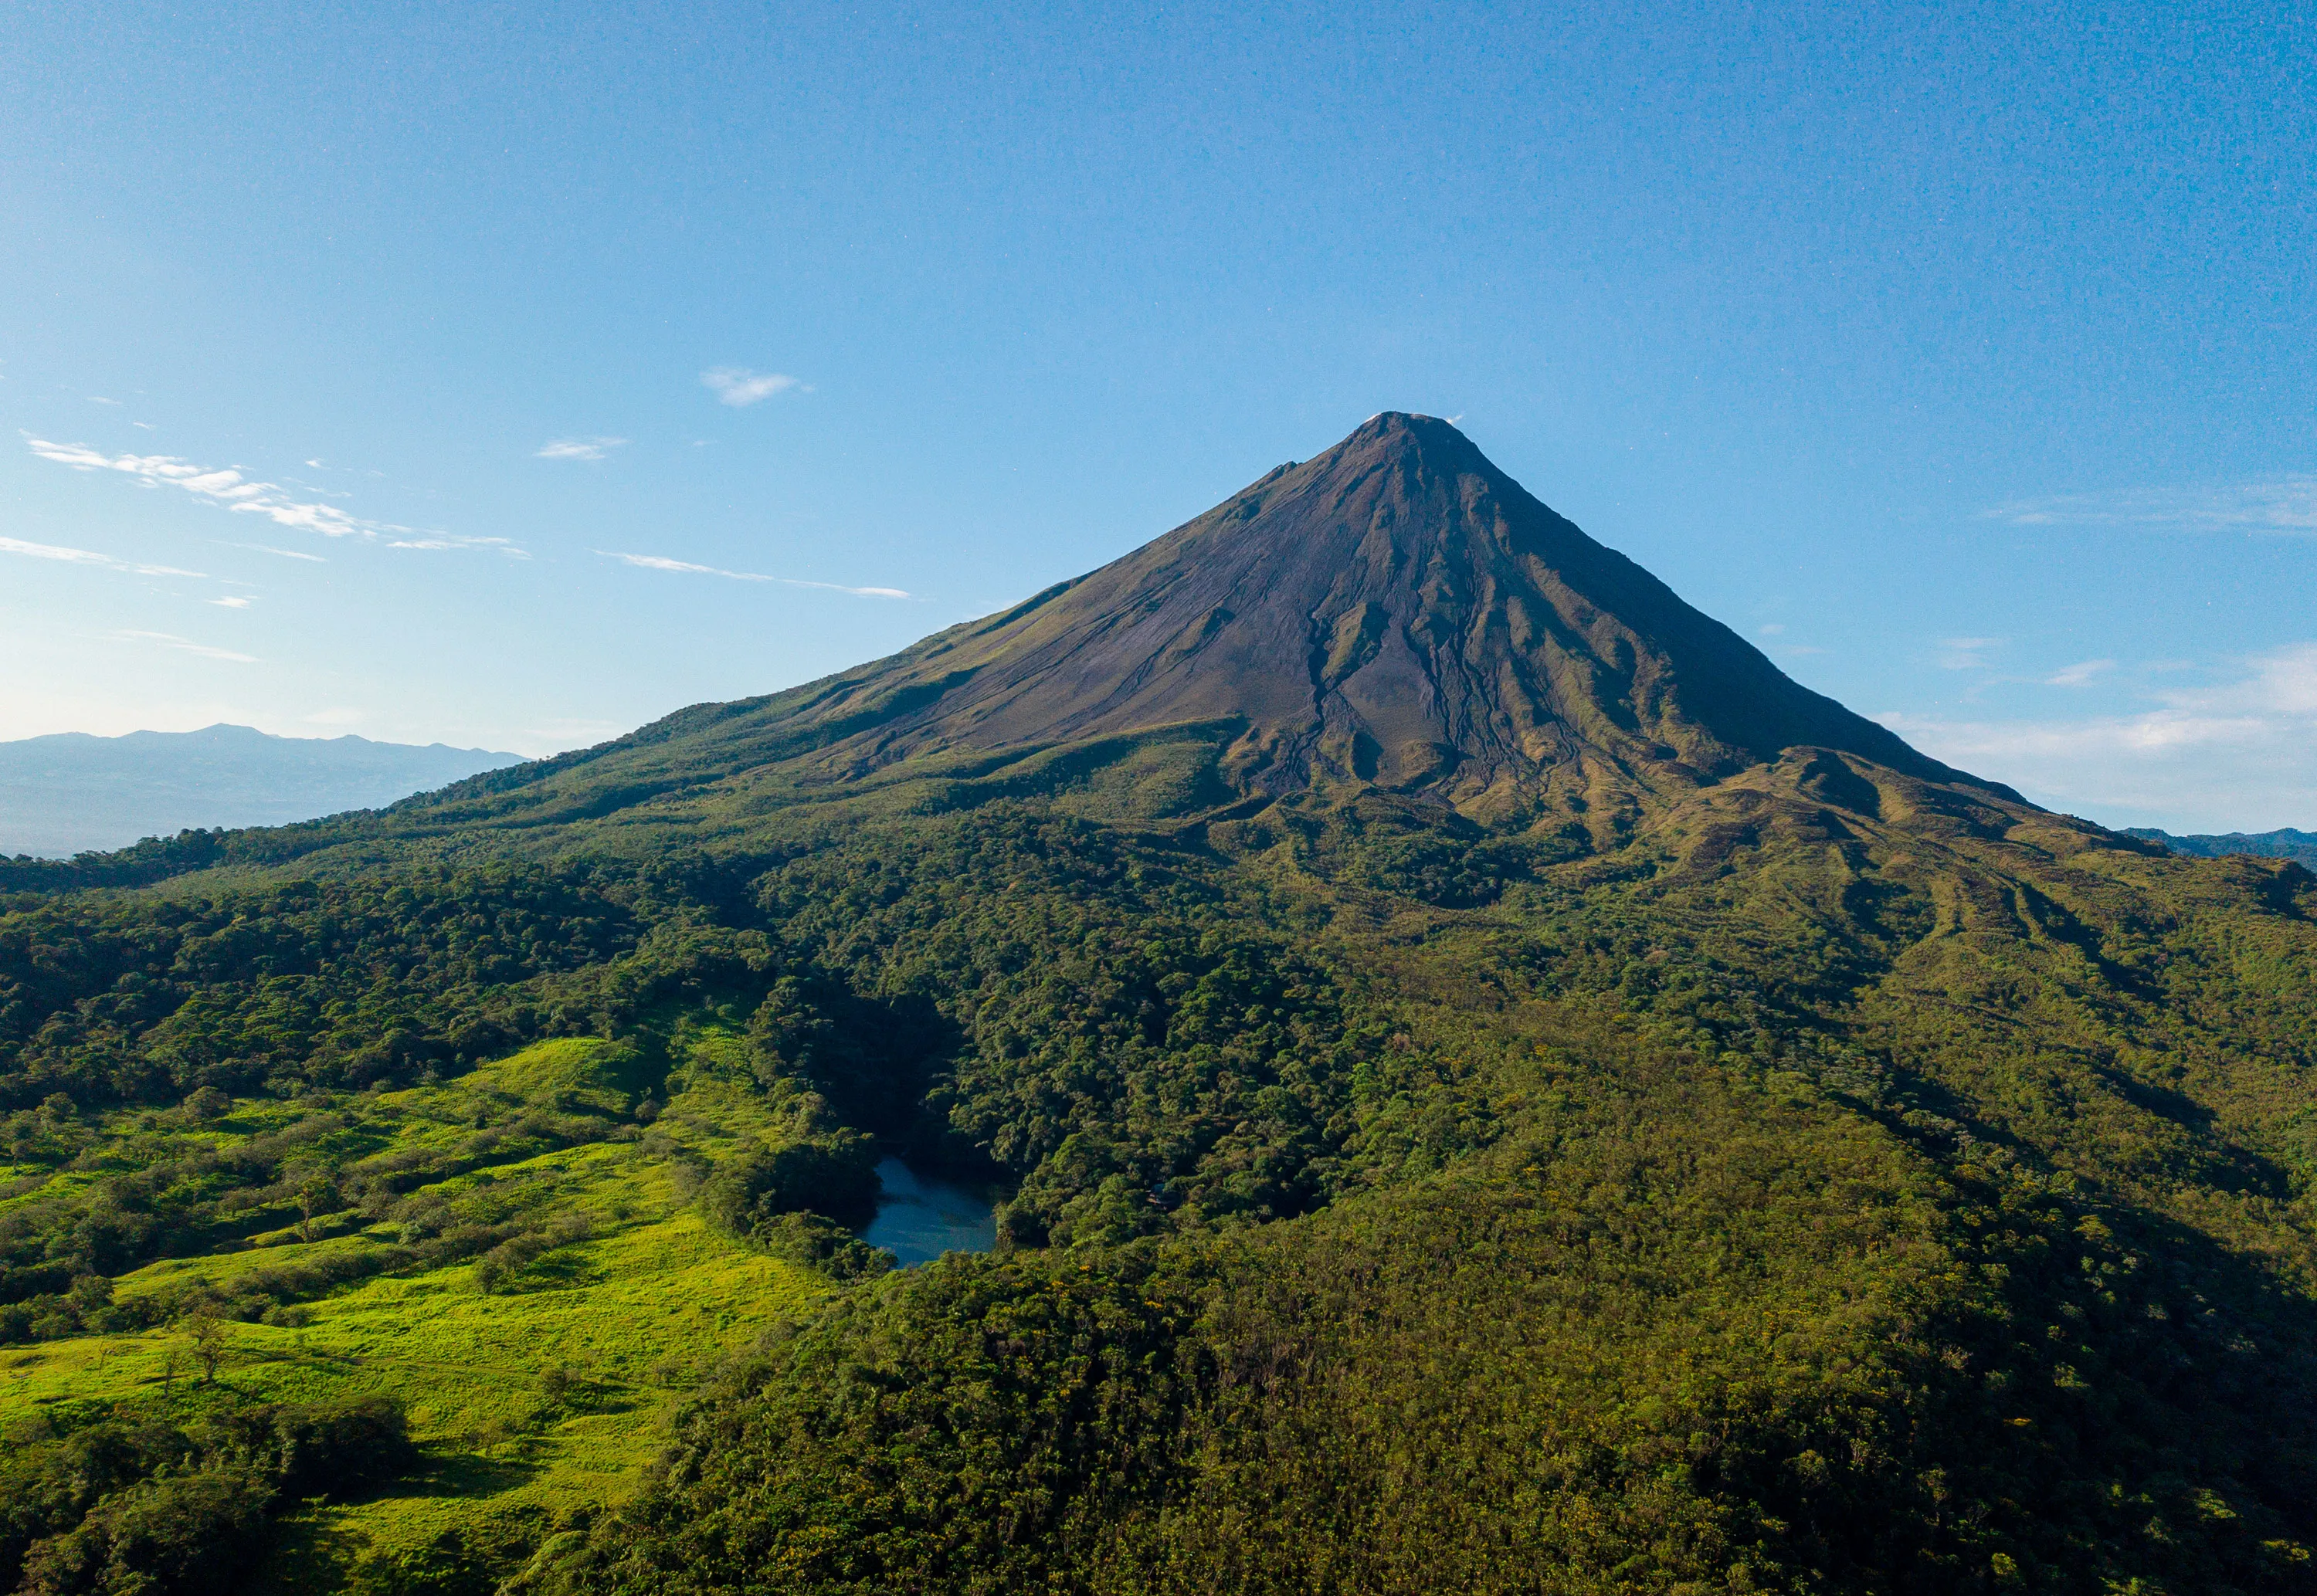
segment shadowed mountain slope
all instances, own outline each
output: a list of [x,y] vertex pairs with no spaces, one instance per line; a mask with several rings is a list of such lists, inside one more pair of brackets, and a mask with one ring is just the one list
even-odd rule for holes
[[854,766],[935,747],[994,748],[1076,741],[1194,722],[1236,723],[1223,766],[1242,790],[1284,791],[1346,778],[1461,794],[1606,764],[1652,787],[1710,781],[1803,743],[1846,750],[1912,774],[1951,775],[1886,731],[1784,677],[1759,652],[1530,496],[1445,421],[1387,412],[1313,461],[1281,468],[1196,520],[1126,557],[985,623],[944,634],[890,661],[840,679],[791,715],[792,723],[838,729],[869,704],[892,705],[873,727],[848,733],[837,745]]
[[1841,751],[1905,775],[2017,797],[1923,757],[1892,733],[1785,677],[1757,649],[1534,498],[1445,421],[1386,412],[1315,459],[1280,468],[1211,511],[1122,558],[994,617],[950,629],[896,655],[774,696],[688,709],[603,747],[477,780],[425,803],[463,817],[597,814],[672,791],[777,771],[784,782],[851,781],[911,762],[964,758],[977,771],[1058,748],[1107,746],[1113,759],[1157,737],[1212,748],[1206,788],[1217,798],[1361,785],[1427,796],[1484,813],[1541,800],[1677,798],[1803,745]]

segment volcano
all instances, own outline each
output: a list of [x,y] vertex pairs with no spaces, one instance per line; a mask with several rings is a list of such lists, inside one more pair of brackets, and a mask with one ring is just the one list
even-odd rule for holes
[[976,771],[1068,755],[1074,771],[1130,758],[1157,744],[1201,752],[1204,768],[1177,788],[1218,800],[1377,788],[1483,813],[1525,803],[1675,800],[1798,748],[1829,750],[1917,780],[1963,785],[2017,803],[2017,794],[1929,760],[1884,728],[1793,681],[1745,640],[1537,500],[1445,420],[1387,411],[1313,459],[1281,466],[1203,514],[1121,558],[995,615],[940,632],[894,655],[766,698],[691,708],[600,748],[469,782],[451,794],[568,814],[575,801],[593,813],[716,782],[845,783],[913,771]]

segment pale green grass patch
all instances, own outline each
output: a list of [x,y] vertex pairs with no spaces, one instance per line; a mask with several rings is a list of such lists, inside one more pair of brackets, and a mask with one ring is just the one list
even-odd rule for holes
[[[418,1475],[364,1501],[310,1507],[293,1515],[257,1588],[285,1592],[318,1589],[363,1547],[406,1551],[495,1515],[524,1515],[539,1524],[631,1494],[662,1443],[666,1413],[711,1365],[834,1292],[823,1276],[742,1249],[711,1231],[686,1201],[679,1165],[718,1162],[783,1128],[747,1075],[745,1045],[728,1030],[679,1023],[655,1123],[621,1123],[656,1083],[637,1049],[585,1038],[541,1043],[447,1083],[334,1101],[327,1110],[346,1122],[324,1139],[355,1160],[416,1150],[459,1153],[487,1129],[535,1112],[600,1127],[600,1138],[532,1152],[518,1146],[475,1154],[482,1165],[424,1186],[474,1221],[586,1217],[593,1234],[541,1257],[486,1294],[473,1262],[451,1263],[417,1275],[375,1275],[301,1305],[303,1325],[230,1322],[217,1381],[246,1399],[312,1402],[380,1394],[402,1401],[428,1462]],[[0,1429],[56,1405],[93,1400],[193,1411],[207,1401],[188,1333],[178,1325],[133,1334],[85,1335],[0,1351]],[[398,1244],[402,1228],[351,1212],[314,1216],[310,1241],[291,1223],[212,1253],[154,1262],[115,1279],[116,1300],[176,1292]],[[173,1141],[225,1145],[281,1131],[313,1116],[315,1106],[251,1101]],[[49,1200],[100,1176],[63,1171],[13,1200]],[[166,1134],[126,1116],[112,1132],[122,1139]]]

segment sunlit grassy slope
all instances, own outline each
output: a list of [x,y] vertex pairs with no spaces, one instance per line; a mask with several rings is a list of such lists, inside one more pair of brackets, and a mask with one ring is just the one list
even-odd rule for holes
[[[12,1431],[41,1411],[88,1402],[188,1414],[227,1397],[305,1402],[380,1394],[403,1401],[426,1461],[420,1474],[364,1501],[313,1504],[293,1517],[257,1590],[322,1588],[370,1549],[408,1554],[454,1530],[488,1541],[493,1517],[521,1519],[527,1535],[629,1494],[658,1446],[663,1410],[723,1353],[829,1288],[818,1274],[745,1251],[707,1229],[677,1187],[683,1164],[713,1156],[717,1145],[768,1133],[764,1100],[730,1079],[732,1039],[721,1030],[679,1028],[662,1110],[645,1131],[606,1119],[604,1137],[531,1154],[516,1135],[500,1142],[508,1156],[416,1189],[479,1220],[535,1213],[590,1232],[485,1290],[473,1262],[362,1280],[268,1323],[225,1322],[226,1349],[208,1389],[182,1324],[139,1333],[81,1335],[0,1351],[0,1426]],[[583,1038],[544,1042],[445,1084],[298,1104],[246,1101],[199,1136],[222,1144],[278,1131],[327,1106],[343,1123],[333,1151],[370,1159],[452,1149],[523,1110],[591,1105],[626,1115],[646,1076],[632,1050]],[[153,1262],[116,1280],[115,1301],[210,1286],[230,1291],[238,1278],[397,1244],[400,1226],[345,1212],[259,1232],[228,1252]],[[103,1176],[102,1149],[91,1170],[68,1172],[7,1199],[22,1203]],[[126,1149],[149,1118],[125,1114],[104,1128]]]

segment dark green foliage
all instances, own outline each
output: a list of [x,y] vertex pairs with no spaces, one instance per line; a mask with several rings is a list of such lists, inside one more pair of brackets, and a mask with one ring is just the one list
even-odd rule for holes
[[756,1222],[746,1238],[772,1255],[846,1281],[871,1278],[893,1267],[893,1253],[867,1244],[845,1226],[811,1210],[795,1210]]
[[2308,1334],[2284,1301],[2242,1303],[2271,1360],[2232,1351],[2189,1309],[2232,1288],[2230,1265],[2178,1253],[2162,1279],[2060,1183],[1971,1164],[1945,1176],[1895,1138],[1758,1076],[1579,1020],[1525,1052],[1534,1108],[1484,1160],[1229,1244],[960,1260],[910,1273],[779,1346],[703,1401],[662,1486],[639,1509],[534,1576],[541,1590],[1530,1590],[1541,1588],[1678,1588],[1685,1581],[1790,1590],[2111,1589],[2303,1590],[2296,1541],[2317,1510],[2306,1424],[2274,1425],[2310,1402]]
[[[2316,1514],[2307,1231],[2292,1090],[2317,1063],[2307,884],[2215,883],[2150,875],[2134,853],[2010,863],[2036,887],[1994,895],[1961,875],[1964,923],[1940,934],[1940,883],[1889,872],[1756,822],[1643,887],[1537,894],[1492,919],[1433,922],[1426,948],[1294,935],[1304,890],[1235,895],[1197,858],[989,813],[916,826],[911,859],[856,836],[847,875],[827,855],[779,873],[785,931],[866,985],[944,992],[962,1044],[937,1101],[1024,1175],[1009,1232],[1077,1244],[1048,1262],[961,1262],[899,1278],[708,1399],[662,1491],[535,1578],[571,1589],[1639,1589],[1703,1583],[1802,1590],[2304,1591]],[[1176,1171],[1206,1173],[1230,1134],[1320,1179],[1270,1212],[1313,1216],[1219,1248],[1196,1239],[1235,1214],[1202,1182],[1195,1203],[1167,1204]],[[1313,861],[1371,881],[1363,856],[1288,818]],[[1226,1137],[1200,1145],[1201,1083],[1234,1094]],[[1033,1335],[1078,1280],[1115,1294]],[[1155,1253],[1085,1248],[1155,1232],[1183,1238]],[[1257,1120],[1270,1080],[1313,1093]],[[2267,1063],[2224,1054],[2259,1035]]]
[[147,1592],[181,1592],[192,1596],[230,1591],[263,1537],[274,1492],[262,1476],[246,1467],[228,1463],[139,1481],[100,1502],[73,1530],[36,1542],[24,1556],[22,1590],[29,1596],[76,1596],[82,1592],[122,1596]]
[[1007,1223],[1020,1240],[1123,1238],[1167,1227],[1178,1210],[1194,1221],[1288,1217],[1325,1199],[1332,1155],[1348,1129],[1355,1045],[1338,975],[1229,898],[1210,878],[1213,862],[1030,807],[997,804],[971,815],[860,830],[842,850],[802,857],[767,876],[758,890],[788,939],[859,988],[919,999],[955,1027],[953,1060],[929,1096],[953,1137],[1021,1181]]
[[920,999],[874,1001],[806,964],[776,977],[749,1021],[747,1032],[758,1083],[776,1097],[816,1100],[813,1113],[902,1137],[916,1130],[933,1060],[953,1041],[953,1031],[932,1003]]
[[1179,1329],[1194,1315],[1197,1273],[1170,1279],[1145,1254],[1095,1268],[1044,1255],[994,1264],[949,1263],[888,1279],[738,1373],[687,1427],[666,1488],[653,1496],[637,1527],[568,1547],[568,1564],[550,1563],[541,1583],[666,1590],[886,1588],[984,1589],[974,1575],[1004,1569],[1024,1590],[1053,1569],[1055,1531],[1070,1522],[1093,1530],[1086,1492],[1095,1483],[1120,1506],[1166,1484],[1170,1437],[1203,1371],[1180,1367]]
[[[961,811],[788,816],[719,861],[419,873],[405,900],[376,884],[310,889],[361,926],[298,978],[433,1039],[488,1020],[505,1036],[616,1034],[640,1104],[663,1017],[682,1009],[745,1030],[747,1077],[783,1113],[784,1137],[709,1171],[700,1199],[719,1226],[859,1287],[707,1393],[683,1423],[670,1472],[629,1511],[551,1534],[527,1582],[540,1590],[1830,1591],[2284,1592],[2311,1589],[2317,1160],[2317,886],[2287,865],[2178,862],[1954,807],[1892,834],[1805,797],[1724,794],[1609,860],[1580,858],[1561,821],[1490,832],[1391,807],[1284,803],[1193,833],[1125,830],[1015,799]],[[25,1334],[112,1324],[98,1278],[255,1227],[306,1224],[301,1190],[401,1226],[407,1262],[469,1256],[493,1288],[519,1289],[555,1244],[535,1223],[452,1223],[407,1192],[475,1163],[603,1134],[622,1116],[604,1104],[511,1105],[457,1155],[389,1158],[348,1109],[222,1153],[192,1146],[219,1107],[166,1070],[148,1142],[96,1174],[105,1199],[20,1200],[0,1234]],[[1001,1256],[892,1273],[838,1222],[865,1216],[875,1145],[901,1146],[1012,1181]],[[180,923],[229,928],[288,886],[171,901],[56,899],[11,924],[89,924],[161,980],[181,959]],[[12,1131],[39,1168],[91,1155],[70,1049],[46,1052],[26,1039]],[[265,984],[241,979],[131,1023],[71,998],[71,1025],[114,1024],[130,1059],[253,1024]],[[378,1589],[487,1588],[517,1554],[460,1542],[359,1574]],[[447,905],[506,894],[521,945],[485,968],[440,938]],[[352,1021],[298,1033],[262,1078],[351,1080]],[[263,1314],[331,1286],[259,1276],[218,1312]],[[25,992],[73,962],[25,957]],[[462,1067],[410,1045],[403,1069]]]
[[873,1211],[878,1191],[873,1142],[863,1133],[843,1131],[807,1137],[752,1151],[717,1172],[700,1193],[702,1208],[712,1221],[730,1234],[746,1238],[786,1216],[807,1211],[840,1223],[864,1224]]
[[147,903],[65,897],[0,918],[0,1092],[20,1105],[59,1091],[79,1102],[174,1101],[207,1085],[242,1092],[309,1082],[333,1086],[399,1081],[497,1053],[531,1036],[571,1033],[595,1017],[572,1012],[571,996],[532,985],[541,976],[596,966],[634,947],[640,933],[632,904],[615,901],[586,872],[496,872],[389,883],[301,882],[201,901]]
[[170,838],[149,837],[130,847],[110,852],[86,852],[67,860],[49,860],[23,855],[0,860],[0,893],[43,893],[97,887],[123,887],[145,885],[225,862],[232,843],[252,834],[189,828]]
[[394,1476],[415,1460],[400,1409],[380,1398],[335,1405],[255,1404],[231,1407],[183,1428],[163,1420],[103,1419],[54,1439],[13,1446],[0,1465],[0,1582],[40,1596],[95,1592],[106,1596],[191,1596],[237,1589],[269,1533],[269,1514],[299,1500]]

